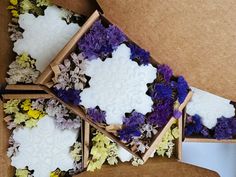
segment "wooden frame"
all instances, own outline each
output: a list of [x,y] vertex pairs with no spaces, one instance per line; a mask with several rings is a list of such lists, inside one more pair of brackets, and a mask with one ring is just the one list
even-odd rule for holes
[[[63,60],[69,56],[72,51],[76,48],[78,40],[87,32],[96,20],[100,18],[105,21],[109,23],[109,21],[102,15],[97,11],[95,11],[80,29],[74,36],[58,54],[47,68],[40,76],[36,82],[38,84],[44,85],[43,89],[48,93],[55,97],[56,99],[56,95],[53,94],[49,88],[53,86],[52,80],[53,76],[58,74],[58,65],[63,62]],[[160,142],[162,137],[172,124],[175,118],[173,117],[171,118],[167,124],[159,133],[159,134],[154,136],[154,139],[149,148],[144,154],[139,154],[135,152],[134,152],[129,148],[115,136],[99,126],[93,122],[91,120],[89,116],[85,114],[85,112],[82,108],[68,104],[65,103],[61,100],[57,98],[59,100],[70,109],[91,125],[104,134],[135,156],[139,158],[141,158],[145,161],[149,158],[155,148]],[[192,96],[192,92],[190,91],[185,100],[179,107],[179,111],[183,112],[182,111],[191,98]],[[152,60],[152,63],[156,63],[157,64],[155,60]]]

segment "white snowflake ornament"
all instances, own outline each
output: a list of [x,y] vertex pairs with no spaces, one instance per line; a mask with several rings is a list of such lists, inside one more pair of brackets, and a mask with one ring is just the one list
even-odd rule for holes
[[187,108],[187,113],[190,115],[198,114],[202,119],[203,125],[210,129],[214,127],[215,126],[217,122],[217,118],[219,118],[223,116],[227,118],[234,116],[235,112],[234,105],[230,104],[230,100],[225,99],[216,95],[210,93],[193,87],[191,87],[192,90],[194,94],[190,102],[188,103]]
[[36,59],[36,66],[38,70],[42,72],[50,62],[56,55],[66,44],[79,29],[78,24],[67,24],[63,19],[62,21],[63,10],[62,10],[55,6],[49,6],[45,11],[45,15],[36,17],[34,15],[27,13],[19,15],[19,23],[20,27],[24,29],[23,35],[23,39],[18,39],[14,44],[13,50],[19,55],[25,52],[29,54],[32,58]]
[[81,97],[81,104],[86,108],[93,108],[99,106],[101,110],[106,111],[106,124],[122,124],[122,119],[125,114],[130,112],[134,109],[138,112],[145,114],[150,111],[153,103],[150,97],[146,94],[147,90],[147,83],[151,83],[156,77],[156,68],[151,65],[140,66],[135,62],[130,59],[131,51],[125,44],[121,44],[112,54],[112,58],[107,58],[104,62],[99,58],[87,62],[85,74],[91,77],[89,83],[90,87],[83,90],[80,95]]
[[47,115],[40,119],[36,127],[32,128],[32,129],[24,127],[25,128],[15,129],[13,132],[13,139],[20,144],[19,151],[17,155],[11,158],[11,165],[18,169],[22,169],[28,166],[30,170],[34,170],[33,177],[46,177],[50,176],[50,172],[54,171],[57,168],[59,168],[66,171],[70,169],[73,169],[74,165],[74,161],[71,156],[69,151],[71,146],[76,142],[77,134],[77,130],[62,130],[57,128],[53,119]]

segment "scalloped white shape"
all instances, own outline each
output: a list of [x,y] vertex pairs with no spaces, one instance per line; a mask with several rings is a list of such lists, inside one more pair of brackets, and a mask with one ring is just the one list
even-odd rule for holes
[[106,124],[122,124],[122,118],[126,112],[130,112],[134,109],[138,112],[145,114],[151,111],[151,107],[153,103],[151,99],[146,93],[148,88],[146,84],[152,82],[156,77],[156,68],[150,64],[145,66],[141,65],[140,67],[136,62],[130,60],[131,50],[125,44],[121,44],[112,54],[113,58],[107,58],[104,62],[99,58],[87,62],[87,65],[85,70],[85,74],[91,77],[89,83],[90,87],[85,89],[81,93],[81,104],[86,108],[93,108],[99,106],[102,110],[106,111]]
[[204,125],[210,129],[214,127],[215,126],[217,122],[217,118],[219,118],[223,116],[227,118],[234,116],[235,112],[235,110],[232,104],[230,104],[230,100],[226,99],[210,93],[193,87],[191,87],[194,93],[192,98],[190,102],[188,103],[187,108],[187,113],[190,115],[198,114],[202,119],[202,121],[203,125]]
[[77,136],[77,130],[62,130],[56,127],[55,122],[52,117],[46,116],[39,120],[36,127],[32,128],[32,129],[24,127],[25,128],[15,129],[13,132],[13,139],[20,144],[19,152],[16,156],[11,158],[11,163],[13,167],[20,168],[25,168],[27,165],[29,169],[34,170],[33,177],[49,177],[51,171],[53,171],[57,168],[59,168],[66,171],[74,167],[73,163],[74,161],[71,156],[69,152],[70,148],[76,140]]
[[57,54],[66,44],[79,29],[78,24],[72,24],[72,23],[68,25],[61,17],[63,12],[62,10],[55,6],[49,6],[45,11],[45,15],[36,17],[34,15],[27,13],[19,15],[19,23],[20,27],[24,29],[23,35],[23,39],[20,39],[15,42],[13,50],[19,55],[25,52],[31,55],[32,58],[36,59],[36,68],[41,72],[47,67],[50,62]]

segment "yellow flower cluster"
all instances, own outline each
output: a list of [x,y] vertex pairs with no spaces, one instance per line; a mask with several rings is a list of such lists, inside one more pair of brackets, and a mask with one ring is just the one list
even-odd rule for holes
[[16,57],[16,62],[23,68],[27,68],[34,67],[36,61],[35,60],[30,58],[28,54],[24,52],[25,53],[23,53],[20,55]]
[[[165,155],[170,158],[173,152],[174,147],[175,145],[173,141],[179,137],[179,130],[177,126],[173,127],[175,128],[171,128],[167,131],[162,139],[161,143],[158,146],[156,150],[156,152],[158,155],[163,156]],[[175,123],[174,125],[176,125]]]
[[19,12],[17,7],[18,5],[18,0],[10,0],[10,4],[12,4],[8,6],[7,9],[9,9],[13,17],[14,17],[18,18],[19,16]]
[[18,177],[26,177],[30,176],[30,171],[27,169],[16,169],[15,176]]
[[32,109],[32,104],[30,99],[27,99],[22,102],[21,100],[12,99],[12,100],[7,101],[7,103],[4,103],[4,111],[6,114],[10,114],[12,115],[14,124],[18,125],[24,123],[25,125],[25,127],[31,128],[35,126],[40,118],[41,118],[45,115],[44,112],[40,112],[42,111]]
[[[102,164],[109,158],[109,154],[112,150],[110,149],[113,149],[115,144],[109,140],[110,139],[101,133],[99,131],[93,139],[92,138],[93,144],[93,146],[90,152],[90,153],[92,156],[92,158],[87,168],[87,171],[93,171],[96,169],[101,169]],[[111,162],[111,166],[113,164],[115,164],[119,161],[112,159],[114,160],[108,160]],[[113,158],[117,158],[115,157],[113,156]]]

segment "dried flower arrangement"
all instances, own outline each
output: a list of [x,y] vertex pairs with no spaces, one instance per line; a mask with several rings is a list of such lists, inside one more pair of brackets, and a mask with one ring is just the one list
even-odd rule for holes
[[[103,134],[99,132],[92,128],[91,129],[91,134],[90,132],[91,137],[91,141],[90,154],[89,163],[87,169],[87,171],[94,171],[94,170],[102,168],[102,164],[116,165],[121,162],[132,162],[130,163],[134,166],[144,165],[144,161],[141,159],[134,156],[124,149],[111,140]],[[175,145],[175,141],[179,138],[179,130],[176,123],[174,123],[168,130],[164,135],[161,142],[154,151],[151,157],[161,156],[162,157],[167,156],[165,157],[171,158],[176,147]],[[141,151],[145,150],[144,144],[140,144],[138,147]],[[149,135],[147,132],[146,136],[148,137]]]
[[[12,15],[12,21],[9,25],[8,30],[10,35],[10,39],[14,42],[14,46],[13,51],[17,53],[16,60],[12,62],[7,73],[8,75],[5,81],[9,84],[26,84],[35,83],[35,82],[39,75],[56,55],[71,38],[84,22],[85,21],[85,17],[66,10],[51,4],[48,0],[10,0],[10,4],[8,7]],[[46,49],[50,48],[50,50]]]
[[[70,107],[78,106],[83,109],[88,116],[84,119],[89,120],[108,133],[106,135],[123,144],[138,157],[142,157],[148,150],[157,136],[167,124],[170,119],[174,117],[179,119],[182,115],[182,109],[178,110],[181,104],[186,105],[185,99],[190,91],[189,87],[183,76],[175,77],[170,67],[166,65],[155,65],[150,62],[151,58],[149,52],[144,50],[128,39],[126,35],[115,26],[107,23],[101,20],[97,20],[92,25],[88,31],[84,34],[74,36],[81,36],[78,41],[76,46],[71,47],[66,54],[58,54],[59,57],[63,56],[58,63],[57,58],[50,65],[54,73],[54,77],[47,78],[47,83],[42,83],[49,87],[54,94]],[[146,148],[139,149],[140,143]],[[68,48],[67,45],[62,51]],[[76,40],[72,39],[73,43]],[[144,136],[146,133],[148,137]]]
[[4,103],[4,112],[6,115],[5,120],[7,124],[7,128],[11,130],[12,133],[9,139],[9,147],[7,153],[8,157],[11,158],[11,165],[16,168],[15,176],[20,177],[40,176],[40,177],[53,175],[68,176],[79,172],[83,170],[83,166],[82,164],[83,160],[82,153],[83,155],[82,139],[81,141],[82,135],[81,119],[70,111],[56,100],[52,99],[38,98],[40,99],[11,99]]
[[190,102],[187,107],[187,113],[189,114],[186,119],[185,132],[185,136],[188,138],[202,138],[212,140],[214,139],[219,140],[228,140],[236,138],[236,108],[235,103],[229,100],[223,98],[195,88],[192,88],[194,94]]

